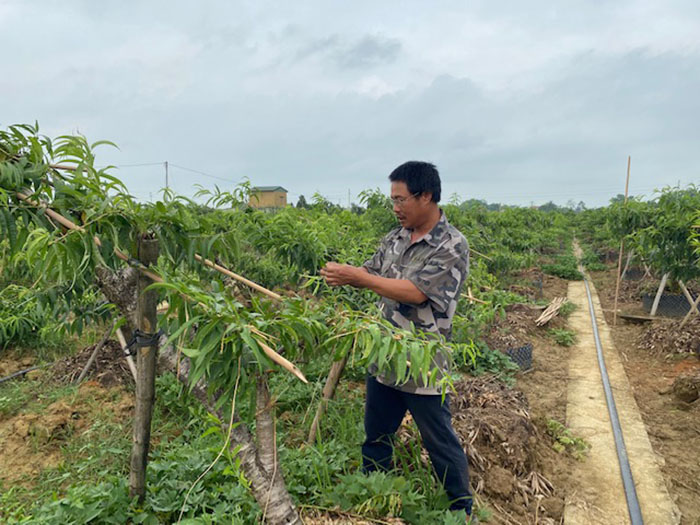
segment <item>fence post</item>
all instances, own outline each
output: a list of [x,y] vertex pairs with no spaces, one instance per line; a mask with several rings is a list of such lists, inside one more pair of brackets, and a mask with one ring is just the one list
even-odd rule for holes
[[[133,426],[133,434],[129,481],[130,497],[138,496],[140,502],[144,501],[145,494],[146,469],[149,451],[152,411],[155,394],[155,374],[157,351],[157,342],[155,346],[137,347],[137,363],[136,402]],[[138,282],[137,328],[144,333],[157,333],[156,315],[157,299],[157,292],[143,290],[154,281],[140,272]],[[143,265],[148,266],[157,262],[158,254],[158,240],[144,233],[139,240],[138,255],[140,261]]]

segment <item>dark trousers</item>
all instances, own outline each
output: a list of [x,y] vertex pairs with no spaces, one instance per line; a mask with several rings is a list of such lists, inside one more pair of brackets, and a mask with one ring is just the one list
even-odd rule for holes
[[443,402],[441,395],[422,395],[407,393],[381,384],[373,376],[368,376],[366,382],[365,426],[366,439],[362,447],[363,471],[367,473],[376,470],[387,471],[392,468],[393,444],[395,435],[408,409],[416,423],[438,479],[442,482],[451,502],[451,510],[465,509],[471,515],[472,496],[469,490],[468,463],[460,442],[452,427],[448,395]]

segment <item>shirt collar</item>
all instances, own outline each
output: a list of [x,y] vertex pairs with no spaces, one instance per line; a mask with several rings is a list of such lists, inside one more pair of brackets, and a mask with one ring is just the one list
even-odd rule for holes
[[[424,241],[435,248],[438,244],[440,239],[446,230],[449,224],[443,210],[440,208],[440,218],[434,227],[425,235],[416,242]],[[402,238],[410,240],[411,230],[402,227],[400,231],[400,235]]]

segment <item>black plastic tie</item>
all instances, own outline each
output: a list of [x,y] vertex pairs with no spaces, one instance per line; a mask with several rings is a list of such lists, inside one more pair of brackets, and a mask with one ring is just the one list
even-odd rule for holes
[[161,336],[165,334],[162,329],[155,333],[149,333],[136,329],[133,334],[131,339],[126,346],[126,351],[129,355],[133,355],[131,351],[132,348],[138,348],[158,346]]

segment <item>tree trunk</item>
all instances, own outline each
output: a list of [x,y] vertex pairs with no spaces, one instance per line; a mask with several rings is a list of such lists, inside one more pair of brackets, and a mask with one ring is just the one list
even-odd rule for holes
[[[251,485],[251,490],[261,509],[268,508],[264,520],[272,525],[303,525],[287,490],[277,462],[277,471],[273,481],[271,472],[265,467],[264,460],[274,471],[274,463],[270,461],[269,454],[261,458],[254,439],[247,425],[234,415],[234,425],[231,431],[230,451],[237,453],[243,473]],[[162,367],[177,375],[179,381],[189,386],[188,378],[190,367],[189,359],[185,358],[181,360],[179,370],[177,366],[177,351],[171,346],[160,348],[160,362]],[[191,394],[208,410],[222,420],[222,431],[226,434],[229,430],[224,422],[228,420],[222,411],[214,408],[220,396],[218,392],[213,394],[212,400],[207,396],[207,384],[202,379],[191,388]],[[269,395],[266,384],[257,402],[257,406],[269,406]],[[257,418],[272,418],[268,409],[264,414],[258,414]],[[269,430],[265,435],[264,440],[269,440]]]
[[339,361],[333,363],[322,392],[322,397],[319,403],[316,414],[312,423],[306,442],[310,445],[315,441],[320,422],[326,410],[329,400],[333,398],[336,389],[347,362],[347,355]]
[[[152,412],[155,395],[155,374],[158,344],[137,348],[137,360],[136,403],[134,417],[130,475],[129,479],[130,497],[137,497],[142,502],[145,497],[146,470],[150,441]],[[151,279],[139,273],[138,280],[138,300],[136,313],[138,329],[148,334],[157,332],[157,320],[156,316],[157,298],[157,292],[143,290],[152,283]],[[139,241],[139,260],[146,266],[157,263],[158,254],[158,240],[144,236]]]
[[[273,481],[272,471],[268,471],[259,455],[256,443],[248,427],[238,416],[234,416],[234,426],[231,430],[231,442],[229,446],[230,451],[236,453],[241,463],[241,469],[246,479],[250,482],[253,495],[263,512],[267,504],[266,522],[272,525],[303,525],[288,492],[278,464],[277,471]],[[133,268],[128,268],[115,273],[103,267],[97,280],[101,289],[109,301],[116,304],[131,326],[124,327],[124,332],[129,335],[133,333],[132,327],[136,325],[137,296],[136,287],[138,271]],[[177,352],[172,345],[158,349],[162,369],[169,370],[177,376],[178,380],[189,387],[189,378],[190,363],[188,358],[181,359],[179,369],[178,364]],[[207,394],[207,383],[202,379],[191,388],[191,393],[207,410],[216,415],[223,422],[228,420],[223,412],[214,408],[221,394],[214,393],[211,400]],[[222,422],[222,432],[228,432],[227,424]],[[271,417],[269,410],[263,417]],[[163,335],[161,342],[166,339]],[[263,406],[268,406],[266,401]]]
[[108,301],[116,305],[124,317],[126,322],[121,328],[129,339],[137,325],[136,316],[136,312],[138,301],[138,285],[139,273],[137,269],[132,267],[125,268],[115,271],[105,267],[97,267],[95,271],[96,283]]

